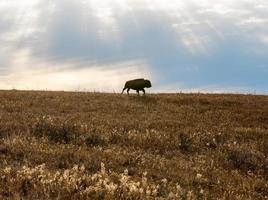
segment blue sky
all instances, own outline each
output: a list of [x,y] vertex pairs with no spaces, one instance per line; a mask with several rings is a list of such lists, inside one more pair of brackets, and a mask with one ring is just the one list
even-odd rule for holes
[[153,84],[152,92],[224,92],[247,93],[268,93],[268,2],[264,0],[183,0],[179,1],[169,0],[52,0],[46,1],[38,0],[0,0],[0,89],[24,89],[77,90],[119,92],[126,80],[143,77],[151,79]]

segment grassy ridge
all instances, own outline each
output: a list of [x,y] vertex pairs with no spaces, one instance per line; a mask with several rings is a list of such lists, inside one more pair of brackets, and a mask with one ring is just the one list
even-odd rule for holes
[[195,94],[153,94],[139,97],[123,95],[96,93],[0,91],[0,199],[14,199],[19,198],[32,199],[164,199],[268,199],[268,96],[245,95]]

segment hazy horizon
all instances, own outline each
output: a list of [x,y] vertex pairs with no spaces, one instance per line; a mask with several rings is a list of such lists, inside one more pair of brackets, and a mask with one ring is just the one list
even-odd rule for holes
[[141,0],[51,0],[47,1],[35,0],[1,0],[0,5],[0,89],[46,90],[120,92],[126,80],[138,78],[146,78],[151,80],[153,87],[148,92],[160,93],[167,92],[250,93],[268,94],[268,3],[264,0],[225,0],[218,2],[211,0],[197,0],[183,1]]

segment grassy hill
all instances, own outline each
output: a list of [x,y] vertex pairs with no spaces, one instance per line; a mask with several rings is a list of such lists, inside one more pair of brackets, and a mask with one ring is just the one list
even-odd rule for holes
[[62,92],[0,91],[0,199],[159,199],[268,199],[268,96],[205,94],[153,94],[145,96],[94,93]]

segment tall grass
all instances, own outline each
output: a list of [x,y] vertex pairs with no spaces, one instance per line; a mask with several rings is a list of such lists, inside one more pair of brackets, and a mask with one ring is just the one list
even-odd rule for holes
[[0,199],[268,199],[268,97],[251,95],[155,94],[140,97],[123,95],[95,93],[0,91]]

